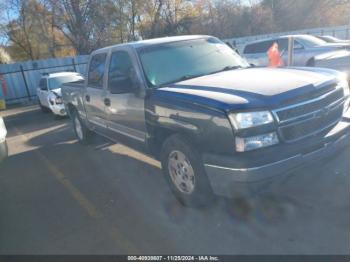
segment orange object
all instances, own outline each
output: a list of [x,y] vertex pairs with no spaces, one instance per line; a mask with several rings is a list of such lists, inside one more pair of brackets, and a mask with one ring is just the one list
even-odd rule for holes
[[279,67],[283,66],[283,61],[280,54],[278,47],[278,44],[275,42],[269,49],[267,53],[268,55],[269,63],[269,67]]

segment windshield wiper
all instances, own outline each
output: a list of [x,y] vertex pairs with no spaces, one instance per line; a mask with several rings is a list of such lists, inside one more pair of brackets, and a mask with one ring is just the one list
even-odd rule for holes
[[161,87],[171,84],[178,82],[184,81],[187,80],[194,78],[200,77],[206,75],[204,74],[198,74],[196,75],[185,75],[179,78],[163,84],[162,84],[157,87]]
[[213,74],[226,71],[234,70],[244,68],[241,66],[226,66],[220,70],[216,71],[210,74]]
[[166,83],[162,84],[156,87],[163,87],[170,84],[187,80],[194,78],[200,77],[202,76],[209,75],[225,71],[236,70],[234,69],[239,69],[244,68],[241,66],[227,66],[221,69],[222,70],[215,71],[211,73],[202,74],[192,75],[185,75],[179,78]]

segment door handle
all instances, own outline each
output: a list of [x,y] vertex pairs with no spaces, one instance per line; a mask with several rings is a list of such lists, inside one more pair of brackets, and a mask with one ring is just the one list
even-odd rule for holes
[[104,104],[109,107],[110,105],[111,107],[111,102],[109,98],[105,98],[104,100]]
[[85,98],[87,102],[90,102],[90,96],[88,95],[86,95]]

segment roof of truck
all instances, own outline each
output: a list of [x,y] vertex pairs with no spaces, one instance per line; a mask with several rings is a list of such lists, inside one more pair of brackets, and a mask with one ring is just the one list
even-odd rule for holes
[[191,40],[197,39],[211,37],[207,35],[184,35],[182,36],[176,36],[157,38],[137,41],[121,44],[114,45],[102,48],[95,51],[92,53],[106,51],[114,47],[119,46],[130,46],[134,48],[138,48],[150,45],[154,45],[158,44],[174,42],[180,41]]

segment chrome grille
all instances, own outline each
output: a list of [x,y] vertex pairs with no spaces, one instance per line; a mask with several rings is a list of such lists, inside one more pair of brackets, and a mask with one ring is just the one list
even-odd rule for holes
[[315,135],[336,124],[342,118],[344,99],[344,93],[342,88],[338,88],[311,100],[292,105],[272,111],[278,122],[278,129],[280,137],[287,142],[293,142],[312,135]]

